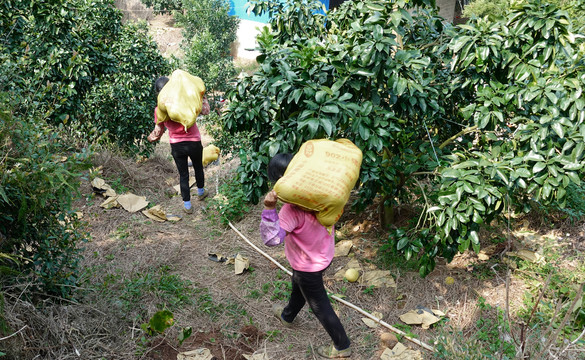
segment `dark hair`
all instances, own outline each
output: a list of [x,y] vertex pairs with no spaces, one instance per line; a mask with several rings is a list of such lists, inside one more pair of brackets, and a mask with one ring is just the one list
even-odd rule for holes
[[268,177],[271,182],[275,182],[279,180],[284,174],[289,164],[293,157],[293,154],[287,153],[280,153],[273,156],[269,162],[268,167]]
[[155,82],[155,93],[157,97],[158,95],[162,89],[166,84],[169,80],[169,78],[165,76],[160,76]]

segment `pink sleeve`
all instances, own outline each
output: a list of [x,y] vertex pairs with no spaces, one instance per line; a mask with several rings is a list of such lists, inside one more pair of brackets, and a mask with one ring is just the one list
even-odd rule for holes
[[299,226],[300,222],[299,214],[300,215],[299,211],[301,211],[296,207],[292,205],[287,203],[281,209],[279,216],[280,221],[280,225],[285,231],[289,233],[294,231]]
[[266,246],[274,246],[278,245],[282,243],[286,235],[286,231],[280,227],[279,221],[279,217],[276,209],[268,210],[264,209],[262,213],[261,221],[260,226],[260,232],[261,238]]

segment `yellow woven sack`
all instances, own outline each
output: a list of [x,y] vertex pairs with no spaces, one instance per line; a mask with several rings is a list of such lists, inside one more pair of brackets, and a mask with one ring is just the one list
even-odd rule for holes
[[195,124],[197,117],[201,111],[202,107],[202,99],[205,92],[205,85],[201,79],[182,70],[175,70],[169,78],[169,80],[159,93],[158,98],[157,118],[159,123],[171,120],[180,123],[185,127],[185,131]]
[[218,159],[220,153],[220,149],[217,147],[213,145],[209,145],[203,148],[203,152],[202,161],[203,166],[207,166],[210,163]]
[[299,206],[307,210],[315,211],[317,219],[322,225],[329,227],[336,223],[341,216],[345,205],[348,200],[350,193],[358,178],[362,159],[362,151],[348,139],[340,139],[335,141],[320,139],[305,142],[289,164],[283,176],[277,181],[274,188],[280,200]]

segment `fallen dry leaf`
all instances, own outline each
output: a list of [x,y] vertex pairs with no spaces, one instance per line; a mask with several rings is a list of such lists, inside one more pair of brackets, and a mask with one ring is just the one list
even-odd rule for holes
[[[194,177],[190,177],[189,180],[189,188],[190,188],[196,183],[196,179]],[[180,184],[173,186],[173,188],[177,193],[178,195],[182,194],[180,192]]]
[[399,316],[400,320],[407,324],[412,325],[421,325],[423,329],[427,329],[433,324],[441,320],[440,318],[436,316],[432,313],[423,309],[416,309]]
[[488,255],[482,251],[480,251],[480,253],[478,255],[478,259],[482,261],[486,261],[490,259],[489,255]]
[[544,261],[544,258],[539,254],[533,251],[532,251],[525,249],[520,249],[520,250],[508,252],[507,255],[511,256],[515,256],[527,261],[534,263],[538,263],[539,262]]
[[117,201],[117,196],[113,196],[115,197],[109,197],[99,206],[105,209],[109,209],[119,207],[120,205]]
[[353,246],[353,242],[350,240],[342,240],[335,245],[335,250],[334,257],[336,257],[347,256],[351,250]]
[[360,284],[368,286],[383,287],[396,287],[396,284],[389,270],[373,270],[369,271],[364,271],[361,276],[360,280]]
[[199,349],[191,350],[186,352],[182,352],[178,354],[177,355],[177,360],[213,360],[214,358],[209,349],[205,348],[201,348]]
[[126,193],[126,194],[118,196],[117,200],[120,205],[127,211],[133,213],[141,210],[145,208],[149,203],[144,196],[138,196],[134,194],[130,193]]
[[163,222],[168,220],[166,214],[159,204],[149,209],[142,211],[143,214],[149,218],[155,221],[159,222]]
[[385,349],[380,358],[382,360],[423,360],[421,352],[418,350],[413,350],[406,347],[402,343],[398,342],[392,350],[388,348]]
[[102,179],[98,177],[97,177],[92,180],[91,185],[95,188],[99,189],[103,189],[103,188],[106,184],[105,180]]
[[98,193],[107,198],[108,197],[113,197],[117,196],[116,192],[102,179],[98,177],[97,177],[93,179],[91,183],[93,188],[94,188],[94,192]]
[[[379,323],[380,322],[375,321],[370,318],[362,318],[362,320],[367,326],[371,328],[375,328],[378,327]],[[380,320],[383,318],[383,314],[379,312],[373,312],[370,314]]]
[[248,269],[249,267],[249,262],[248,258],[243,257],[239,254],[237,254],[235,258],[234,269],[235,270],[235,274],[240,274],[244,272],[244,270]]
[[265,351],[264,349],[260,350],[259,350],[253,354],[249,355],[243,354],[243,357],[247,359],[248,360],[269,360],[268,356]]

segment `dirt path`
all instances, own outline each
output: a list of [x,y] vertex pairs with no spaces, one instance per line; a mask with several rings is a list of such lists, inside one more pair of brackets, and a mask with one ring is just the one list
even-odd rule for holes
[[162,54],[167,57],[174,55],[180,58],[183,56],[183,51],[181,48],[181,43],[183,39],[182,30],[174,26],[174,20],[172,15],[167,14],[155,15],[151,20],[148,21],[151,35],[157,43]]
[[[92,239],[86,246],[84,266],[92,272],[87,281],[103,291],[89,294],[85,300],[94,308],[107,315],[104,320],[112,332],[104,356],[109,359],[175,359],[178,352],[208,347],[216,358],[229,360],[244,359],[243,355],[261,351],[270,359],[317,359],[316,346],[330,342],[324,330],[307,308],[303,309],[292,328],[283,328],[270,312],[272,303],[287,301],[289,277],[247,244],[231,229],[222,225],[214,209],[218,186],[233,176],[238,159],[221,159],[221,163],[205,168],[206,184],[211,196],[201,204],[194,199],[195,214],[183,215],[181,198],[170,187],[178,183],[178,176],[170,155],[168,140],[163,138],[153,157],[144,162],[138,163],[103,154],[94,161],[102,167],[100,175],[162,207],[167,213],[181,215],[182,221],[156,223],[139,213],[130,214],[122,209],[103,210],[100,206],[102,199],[93,195],[88,183],[82,190],[87,200],[78,206],[87,219]],[[479,317],[477,299],[481,296],[491,305],[503,307],[506,296],[505,270],[499,267],[486,268],[487,261],[468,253],[459,256],[449,265],[440,260],[435,271],[423,279],[416,270],[406,267],[401,257],[387,259],[385,264],[380,263],[377,250],[385,244],[385,233],[377,224],[376,203],[369,210],[359,215],[347,210],[339,224],[335,238],[354,242],[350,256],[336,257],[325,274],[327,288],[367,311],[382,313],[384,321],[433,346],[444,326],[433,326],[425,331],[419,326],[405,326],[398,317],[419,306],[440,310],[447,314],[449,324],[465,333],[472,332]],[[362,314],[335,302],[334,307],[349,335],[356,360],[378,359],[388,344],[381,341],[382,334],[389,331],[381,326],[372,328],[364,323]],[[185,291],[192,302],[177,301],[173,307],[174,325],[163,334],[144,338],[139,326],[170,300],[169,285],[161,280],[180,279],[179,291]],[[357,260],[363,269],[390,269],[397,287],[372,288],[365,285],[335,280],[333,275],[351,260]],[[173,27],[169,16],[158,16],[149,20],[153,34],[164,54],[180,54],[180,30]],[[259,239],[260,206],[252,206],[242,220],[234,224],[248,238],[288,268],[282,248],[264,248]],[[234,274],[234,266],[209,260],[210,252],[230,257],[239,254],[249,259],[252,269],[240,275]],[[514,309],[522,304],[523,283],[515,280],[510,287],[510,307]],[[180,346],[177,337],[184,327],[193,328],[193,335]],[[402,343],[416,351],[421,350],[421,358],[430,358],[429,353],[403,339]],[[447,276],[454,277],[455,283],[449,286],[444,281]],[[146,279],[160,279],[158,283],[145,285]],[[204,147],[212,140],[204,136]],[[497,250],[487,256],[498,257]]]
[[[120,182],[131,184],[130,190],[161,206],[166,212],[182,216],[182,221],[157,223],[138,213],[130,214],[121,209],[102,210],[98,198],[82,207],[90,222],[93,241],[87,245],[85,266],[91,268],[99,266],[101,272],[92,279],[98,283],[117,275],[117,286],[126,286],[133,278],[157,273],[161,268],[191,284],[194,303],[174,309],[175,325],[148,344],[149,351],[140,358],[175,359],[177,352],[208,347],[218,359],[244,359],[240,355],[261,351],[266,353],[269,359],[318,359],[314,348],[330,340],[314,316],[305,307],[291,329],[283,328],[270,312],[272,303],[286,301],[288,276],[242,240],[235,232],[221,224],[213,208],[217,185],[227,181],[237,166],[237,159],[206,167],[206,186],[211,192],[210,198],[201,203],[194,199],[195,211],[192,215],[182,214],[182,200],[169,188],[179,180],[170,157],[169,145],[163,138],[154,157],[143,163],[118,165],[115,158],[101,162],[103,177],[110,178],[121,175],[120,167],[135,179],[121,178]],[[333,280],[333,274],[353,259],[357,259],[363,269],[375,268],[377,263],[376,250],[381,244],[383,234],[377,226],[374,208],[358,216],[349,210],[343,217],[336,233],[337,240],[351,240],[354,246],[349,256],[336,257],[325,275],[327,288],[367,311],[381,313],[385,321],[432,345],[439,334],[438,326],[424,331],[420,326],[405,326],[399,319],[400,315],[419,306],[441,310],[447,314],[453,326],[472,330],[479,315],[476,304],[478,296],[484,296],[490,304],[504,306],[505,282],[503,275],[482,279],[468,267],[478,259],[473,254],[465,254],[449,265],[439,264],[434,272],[422,280],[417,272],[399,266],[401,259],[389,265],[397,288],[370,288],[365,285]],[[361,314],[341,304],[333,303],[352,341],[354,352],[352,359],[377,359],[386,347],[381,341],[382,333],[389,331],[382,327],[370,328],[362,320]],[[260,242],[258,226],[261,206],[253,206],[246,217],[234,225],[249,239],[288,268],[282,248],[267,248]],[[252,270],[235,276],[233,266],[208,260],[210,252],[232,257],[237,253],[249,259]],[[140,299],[142,312],[132,312],[136,316],[153,315],[162,299],[146,293]],[[180,328],[192,326],[194,335],[180,346],[176,340]],[[513,283],[511,297],[513,308],[521,303],[522,283]],[[443,281],[448,276],[455,278],[455,284],[448,286]],[[404,344],[416,351],[422,348],[403,340]],[[204,146],[211,140],[204,137]]]

